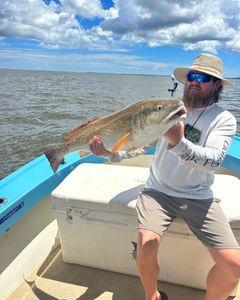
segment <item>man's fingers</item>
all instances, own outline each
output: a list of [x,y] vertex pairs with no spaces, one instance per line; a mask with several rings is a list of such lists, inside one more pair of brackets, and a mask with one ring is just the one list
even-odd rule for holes
[[101,137],[97,136],[94,136],[89,142],[89,148],[92,153],[96,155],[107,155],[111,152],[109,151],[104,147]]

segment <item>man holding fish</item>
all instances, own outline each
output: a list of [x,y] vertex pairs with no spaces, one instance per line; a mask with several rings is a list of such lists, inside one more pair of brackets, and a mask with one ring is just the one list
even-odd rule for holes
[[[199,54],[190,68],[175,68],[174,73],[175,78],[185,85],[183,102],[187,110],[187,115],[185,121],[183,107],[178,110],[177,124],[171,124],[171,128],[166,126],[162,131],[163,136],[159,135],[156,151],[148,179],[143,190],[140,194],[137,202],[138,226],[137,265],[145,293],[146,300],[164,300],[168,299],[166,294],[157,290],[157,280],[160,270],[160,262],[158,258],[158,252],[162,238],[173,220],[179,215],[183,216],[192,231],[205,246],[215,262],[214,266],[210,271],[207,278],[207,289],[204,300],[225,300],[231,293],[240,279],[240,248],[234,236],[230,226],[211,190],[211,186],[214,180],[214,172],[223,159],[236,131],[236,121],[232,114],[222,108],[217,104],[222,88],[232,88],[232,83],[222,77],[222,62],[218,57],[207,54]],[[125,158],[131,158],[145,151],[150,146],[146,145],[136,151],[117,151],[128,141],[130,136],[126,133],[112,152],[104,146],[102,139],[98,136],[93,137],[89,143],[89,148],[94,154],[107,156],[113,161],[118,161]],[[155,137],[149,145],[155,143]]]

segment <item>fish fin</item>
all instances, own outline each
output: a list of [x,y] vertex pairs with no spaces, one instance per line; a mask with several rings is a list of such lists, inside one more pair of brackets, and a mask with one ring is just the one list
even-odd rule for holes
[[79,150],[80,157],[82,158],[92,153],[89,151],[85,151],[81,150],[80,152]]
[[120,150],[124,144],[128,141],[131,135],[131,132],[129,132],[127,133],[120,138],[113,147],[112,150],[112,152],[116,152]]
[[64,141],[67,142],[69,141],[77,135],[81,129],[89,125],[98,119],[100,118],[98,117],[93,119],[89,121],[87,121],[87,122],[72,130],[66,134],[63,138]]
[[52,169],[53,169],[54,173],[56,172],[60,164],[64,161],[64,157],[61,157],[61,155],[59,155],[61,150],[61,148],[50,148],[44,153],[50,164]]

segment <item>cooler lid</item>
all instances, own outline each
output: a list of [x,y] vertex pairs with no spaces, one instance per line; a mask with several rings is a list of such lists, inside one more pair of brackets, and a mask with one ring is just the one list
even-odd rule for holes
[[135,212],[136,200],[140,191],[142,190],[149,174],[149,168],[141,167],[124,166],[108,164],[97,164],[85,163],[80,165],[68,175],[56,189],[52,193],[52,202],[54,206],[75,207],[82,207],[84,206],[88,208],[105,210],[110,211],[126,211],[126,210]]

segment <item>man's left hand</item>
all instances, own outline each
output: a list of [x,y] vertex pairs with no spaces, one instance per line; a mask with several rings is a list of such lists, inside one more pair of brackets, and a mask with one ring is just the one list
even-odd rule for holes
[[180,122],[169,129],[164,135],[164,136],[169,142],[172,146],[174,146],[178,144],[183,137],[184,135],[184,123],[185,122],[181,121]]

